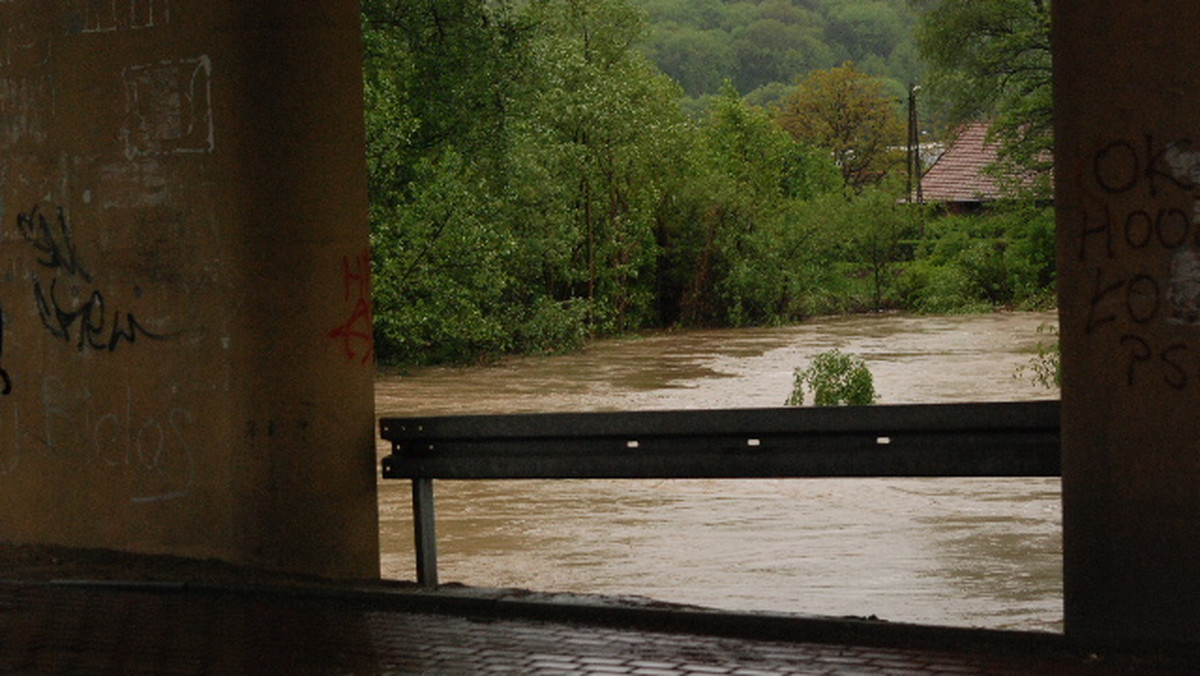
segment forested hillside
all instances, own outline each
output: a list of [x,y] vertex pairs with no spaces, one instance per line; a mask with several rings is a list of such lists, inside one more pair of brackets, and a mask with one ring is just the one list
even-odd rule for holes
[[909,84],[920,82],[923,68],[914,43],[916,17],[907,0],[635,0],[650,18],[650,32],[644,48],[652,62],[681,85],[686,95],[694,99],[717,93],[726,78],[754,103],[764,104],[775,100],[800,77],[812,71],[831,68],[850,61],[867,74],[882,79],[889,92],[900,99]]

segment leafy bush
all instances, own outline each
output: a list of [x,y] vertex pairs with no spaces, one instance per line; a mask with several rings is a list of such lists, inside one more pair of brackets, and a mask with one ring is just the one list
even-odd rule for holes
[[515,344],[513,348],[524,353],[547,354],[583,348],[587,338],[587,318],[588,310],[586,302],[561,302],[542,297],[532,302],[527,310],[521,307],[521,313],[512,320],[516,327]]
[[1049,344],[1039,341],[1036,347],[1034,355],[1027,364],[1019,366],[1013,376],[1019,378],[1028,376],[1036,386],[1052,390],[1057,390],[1061,388],[1061,351],[1058,327],[1054,325],[1045,324],[1038,326],[1037,333],[1042,334],[1048,334],[1055,339]]
[[863,405],[873,404],[877,398],[871,373],[863,360],[855,356],[844,354],[835,349],[818,354],[807,368],[794,370],[793,391],[784,404],[791,406],[803,405],[806,387],[812,391],[814,406]]
[[912,311],[934,314],[953,314],[990,310],[989,305],[972,297],[969,292],[969,282],[965,273],[960,266],[935,265],[928,260],[917,260],[906,264],[896,283],[896,293],[901,306]]
[[935,313],[977,311],[993,308],[1039,308],[1052,305],[1055,274],[1053,210],[1035,204],[998,205],[993,211],[975,214],[945,215],[927,222],[924,232],[916,243],[916,254],[897,281],[896,293],[901,306],[918,311]]

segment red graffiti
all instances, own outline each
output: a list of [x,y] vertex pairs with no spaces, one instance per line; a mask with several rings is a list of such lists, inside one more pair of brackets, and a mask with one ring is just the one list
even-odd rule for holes
[[363,364],[371,363],[374,357],[373,324],[370,296],[370,250],[366,249],[357,256],[343,256],[343,270],[344,302],[352,308],[346,321],[328,332],[327,337],[332,340],[341,341],[347,360],[358,360]]

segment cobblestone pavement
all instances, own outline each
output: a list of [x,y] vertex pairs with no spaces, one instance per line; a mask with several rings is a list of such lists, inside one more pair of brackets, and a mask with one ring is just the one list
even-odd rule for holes
[[23,583],[0,583],[0,672],[26,674],[411,674],[632,675],[636,676],[822,674],[1105,674],[1189,673],[1178,664],[1123,658],[1118,660],[1075,656],[1054,650],[893,648],[742,639],[525,619],[468,618],[439,612],[417,612],[399,608],[381,595],[311,593],[299,589],[243,590],[166,585],[143,587],[118,585]]

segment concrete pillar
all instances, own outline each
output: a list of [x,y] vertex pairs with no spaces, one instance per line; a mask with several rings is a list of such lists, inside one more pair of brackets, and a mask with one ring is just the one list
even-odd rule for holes
[[276,569],[339,577],[379,575],[372,391],[373,373],[358,3],[317,0],[121,0],[52,2],[0,0],[0,464],[0,539],[217,558]]
[[1132,0],[1054,3],[1056,118],[1056,165],[1063,362],[1063,482],[1066,630],[1072,637],[1088,640],[1200,642],[1200,39],[1200,3],[1188,0],[1147,3]]

